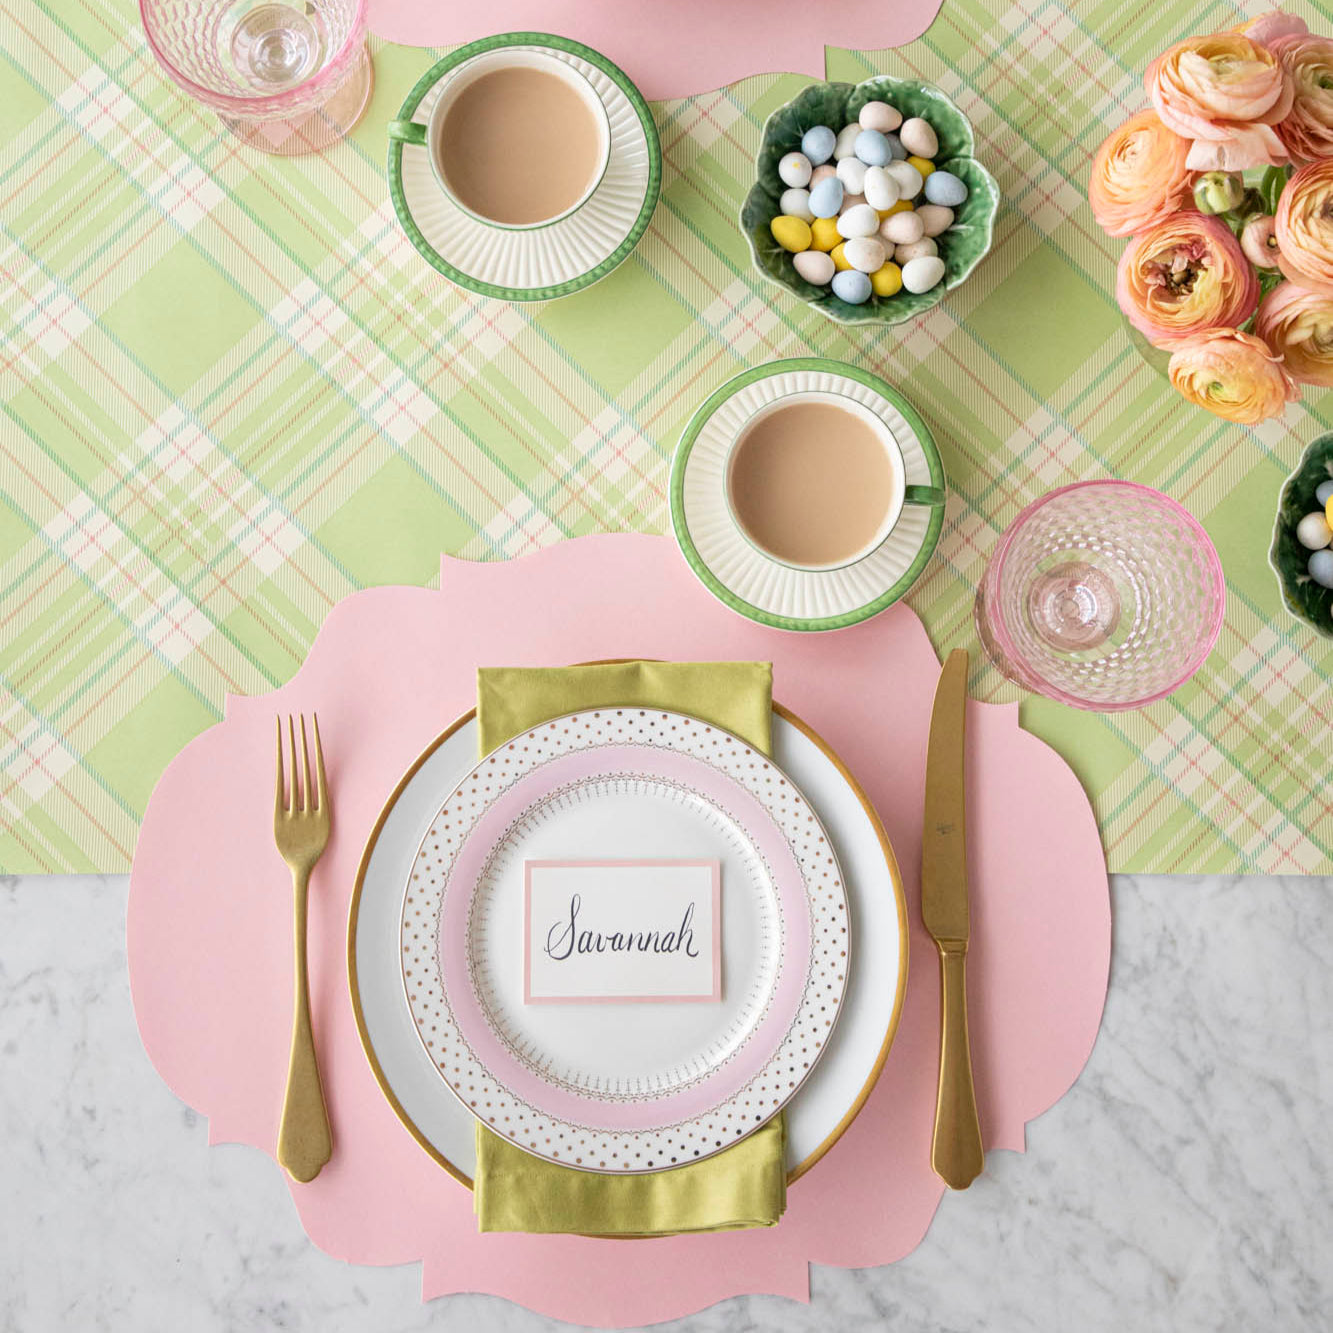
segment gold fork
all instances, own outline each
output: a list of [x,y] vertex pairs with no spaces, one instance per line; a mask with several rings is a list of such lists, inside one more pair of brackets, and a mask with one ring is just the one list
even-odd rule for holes
[[315,747],[317,784],[312,799],[310,762],[304,716],[300,717],[303,787],[298,781],[295,726],[289,714],[290,788],[285,792],[281,716],[277,720],[277,775],[273,833],[278,850],[292,872],[295,906],[295,1008],[289,1069],[277,1149],[278,1161],[296,1181],[311,1181],[332,1156],[331,1133],[312,1035],[307,964],[307,916],[309,876],[327,844],[330,826],[327,786],[317,715],[312,715]]

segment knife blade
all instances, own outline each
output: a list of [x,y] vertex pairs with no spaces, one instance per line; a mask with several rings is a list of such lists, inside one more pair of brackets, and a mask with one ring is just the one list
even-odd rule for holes
[[928,748],[922,854],[921,905],[923,923],[939,949],[941,978],[941,1038],[938,1094],[931,1154],[932,1169],[953,1189],[965,1189],[983,1169],[984,1157],[973,1083],[967,1023],[965,965],[970,933],[966,849],[966,811],[964,782],[965,720],[969,658],[965,649],[952,651],[942,670],[933,705]]

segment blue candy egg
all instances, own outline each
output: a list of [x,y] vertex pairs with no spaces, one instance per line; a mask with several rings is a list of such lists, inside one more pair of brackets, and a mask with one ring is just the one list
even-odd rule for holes
[[899,135],[895,132],[885,133],[885,138],[888,142],[893,160],[906,160],[909,156],[907,149],[902,143]]
[[869,275],[853,269],[835,273],[832,280],[832,291],[841,299],[850,304],[859,305],[869,300],[872,292],[872,285]]
[[1330,498],[1333,497],[1333,479],[1322,482],[1316,489],[1315,496],[1319,506],[1323,507],[1327,506]]
[[835,176],[830,176],[814,184],[810,191],[808,206],[815,218],[831,218],[836,217],[843,200],[844,190],[842,182]]
[[924,190],[927,199],[930,203],[953,208],[962,204],[968,197],[968,188],[962,180],[950,172],[937,170],[926,176]]
[[[1313,552],[1310,556],[1308,563],[1308,571],[1312,579],[1323,587],[1333,589],[1333,549],[1327,548]],[[837,277],[844,276],[838,273],[834,280],[834,289],[837,290]]]
[[819,165],[829,160],[832,156],[836,140],[836,133],[829,126],[817,125],[806,131],[801,140],[801,151],[813,165]]
[[883,166],[893,159],[892,148],[886,135],[878,130],[862,130],[856,137],[854,144],[855,157],[868,166]]

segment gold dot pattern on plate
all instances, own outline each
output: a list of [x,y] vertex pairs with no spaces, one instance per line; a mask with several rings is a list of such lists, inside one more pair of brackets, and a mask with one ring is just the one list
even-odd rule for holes
[[[557,1162],[610,1172],[645,1172],[684,1163],[718,1152],[771,1118],[802,1083],[830,1037],[845,990],[848,956],[848,906],[838,863],[823,828],[804,796],[773,762],[738,739],[706,723],[671,712],[628,708],[593,710],[548,722],[518,737],[482,761],[448,797],[422,841],[405,894],[401,928],[402,970],[409,1008],[426,1052],[448,1085],[482,1121],[527,1151]],[[724,774],[755,797],[785,838],[803,879],[810,927],[810,951],[803,960],[803,992],[796,1014],[773,1055],[740,1090],[699,1116],[638,1131],[612,1131],[553,1117],[528,1103],[489,1072],[465,1040],[449,1004],[437,946],[438,925],[446,893],[468,890],[450,884],[449,871],[459,851],[492,801],[520,778],[560,756],[589,748],[625,745],[667,749],[694,757]],[[598,1090],[583,1089],[591,1107],[605,1098]],[[527,1052],[527,1064],[540,1067],[540,1053]]]

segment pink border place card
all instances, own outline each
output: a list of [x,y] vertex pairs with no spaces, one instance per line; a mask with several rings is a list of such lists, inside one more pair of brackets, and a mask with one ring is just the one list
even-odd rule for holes
[[531,860],[524,862],[524,999],[526,1003],[605,1003],[721,1000],[720,864],[715,860]]

